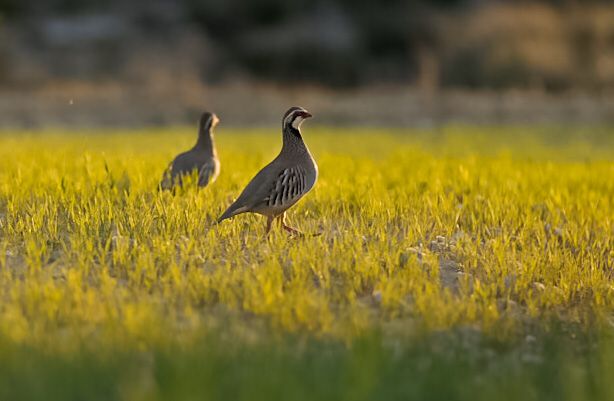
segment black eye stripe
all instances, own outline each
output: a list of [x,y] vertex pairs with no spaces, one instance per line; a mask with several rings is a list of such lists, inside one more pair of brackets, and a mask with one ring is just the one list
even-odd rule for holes
[[293,111],[286,117],[285,122],[291,124],[297,117],[301,117],[301,115],[304,111],[305,110],[298,109]]

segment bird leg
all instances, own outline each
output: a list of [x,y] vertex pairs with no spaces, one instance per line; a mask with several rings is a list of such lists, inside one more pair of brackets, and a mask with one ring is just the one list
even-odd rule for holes
[[268,236],[271,230],[272,225],[274,218],[272,217],[267,217],[267,221],[266,230],[265,236],[269,237]]
[[303,236],[303,233],[299,230],[289,226],[286,223],[286,214],[285,212],[279,216],[278,217],[281,227],[286,231],[292,234]]

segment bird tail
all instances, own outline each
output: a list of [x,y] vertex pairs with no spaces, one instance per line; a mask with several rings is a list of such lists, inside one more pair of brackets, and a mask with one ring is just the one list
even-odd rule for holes
[[237,208],[234,203],[218,218],[217,223],[219,223],[238,214],[245,212],[247,208],[243,207],[241,207]]
[[162,178],[158,186],[158,192],[163,191],[170,190],[174,188],[173,184],[173,180],[171,172],[172,164],[163,172]]

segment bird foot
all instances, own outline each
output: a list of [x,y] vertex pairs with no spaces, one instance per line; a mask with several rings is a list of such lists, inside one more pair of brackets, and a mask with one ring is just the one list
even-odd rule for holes
[[300,236],[298,237],[303,237],[306,235],[299,230],[284,224],[282,226],[284,230],[288,232],[293,235]]

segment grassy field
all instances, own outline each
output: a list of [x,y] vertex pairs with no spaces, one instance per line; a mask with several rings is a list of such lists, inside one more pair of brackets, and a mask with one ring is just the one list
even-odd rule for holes
[[254,173],[277,153],[281,142],[279,129],[246,131],[221,128],[216,135],[222,170],[217,183],[201,191],[189,186],[180,194],[160,193],[155,188],[171,156],[193,144],[193,128],[129,131],[57,132],[2,132],[0,140],[0,400],[444,400],[614,400],[610,376],[614,366],[614,129],[605,127],[446,127],[435,130],[395,130],[318,128],[305,124],[304,136],[318,162],[321,176],[314,190],[289,213],[291,224],[314,236],[291,238],[279,230],[265,240],[263,217],[244,215],[216,226],[215,220]]

